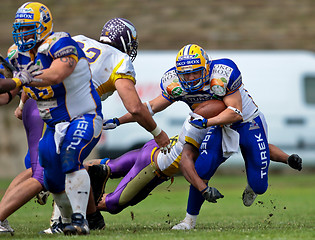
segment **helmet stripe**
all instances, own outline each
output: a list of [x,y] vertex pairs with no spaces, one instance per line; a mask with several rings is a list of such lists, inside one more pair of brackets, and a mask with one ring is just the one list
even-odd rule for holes
[[120,36],[120,39],[122,43],[124,50],[125,53],[129,52],[127,50],[127,48],[125,42],[122,36]]
[[187,44],[184,48],[183,53],[184,57],[185,55],[189,55],[189,52],[192,45],[190,44],[188,46]]

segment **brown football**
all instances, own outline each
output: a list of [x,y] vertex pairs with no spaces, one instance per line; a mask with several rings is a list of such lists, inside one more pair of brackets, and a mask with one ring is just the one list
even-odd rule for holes
[[216,116],[224,110],[226,109],[226,106],[223,101],[212,99],[214,100],[209,100],[201,103],[195,108],[194,113],[196,113],[204,117],[205,118],[210,118]]

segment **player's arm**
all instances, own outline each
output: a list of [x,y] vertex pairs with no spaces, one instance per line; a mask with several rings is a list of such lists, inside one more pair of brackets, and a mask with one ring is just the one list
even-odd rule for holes
[[216,116],[207,119],[202,117],[202,116],[194,114],[191,114],[192,118],[190,122],[192,125],[198,128],[206,128],[210,126],[219,125],[223,125],[230,124],[235,122],[240,121],[243,119],[242,110],[242,99],[239,90],[237,90],[237,91],[230,95],[224,96],[223,101],[227,107],[226,109]]
[[0,95],[0,105],[4,105],[8,103],[9,101],[10,96],[9,98],[9,92],[1,94]]
[[191,183],[194,187],[200,191],[204,190],[207,186],[205,182],[200,178],[195,169],[195,162],[198,156],[199,152],[197,148],[191,144],[187,143],[185,143],[182,151],[182,155],[180,163],[180,169],[183,175],[189,183]]
[[77,64],[77,60],[74,57],[70,56],[63,56],[65,57],[58,58],[54,60],[49,68],[42,70],[40,75],[39,75],[35,77],[42,80],[39,82],[33,82],[29,84],[30,86],[37,87],[45,87],[53,85],[60,83],[70,75],[71,75],[75,68]]
[[139,124],[149,132],[151,132],[158,145],[161,147],[166,147],[170,143],[169,139],[167,135],[164,131],[159,128],[153,119],[148,109],[141,101],[136,91],[134,84],[131,80],[127,79],[117,79],[115,82],[115,86],[118,93],[124,105],[127,110]]
[[18,79],[10,78],[6,78],[4,79],[0,79],[0,94],[6,93],[17,88],[20,89],[21,84]]
[[14,114],[18,119],[22,120],[22,114],[25,102],[26,102],[28,98],[27,94],[23,91],[22,91],[19,105],[18,106],[15,110]]
[[230,95],[223,97],[223,101],[227,107],[226,109],[216,116],[208,119],[208,121],[207,126],[222,125],[233,123],[242,120],[242,100],[241,95],[239,90],[237,90],[237,91]]
[[[143,104],[147,107],[149,111],[152,116],[156,113],[161,111],[165,109],[172,104],[171,103],[171,102],[166,99],[161,95],[159,95],[159,96],[152,100]],[[134,122],[136,121],[133,116],[132,114],[128,113],[119,118],[120,125],[121,124],[122,124],[130,122]]]

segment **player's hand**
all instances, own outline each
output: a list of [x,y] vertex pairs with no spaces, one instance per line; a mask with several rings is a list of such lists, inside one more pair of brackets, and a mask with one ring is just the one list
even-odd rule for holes
[[289,156],[288,159],[288,165],[292,168],[297,170],[300,171],[302,170],[302,160],[297,154],[293,154]]
[[162,130],[160,134],[154,137],[154,138],[156,142],[159,146],[160,147],[160,151],[165,154],[169,152],[170,152],[171,146],[170,140],[169,139],[166,133]]
[[21,85],[26,85],[31,83],[32,82],[40,82],[43,80],[34,78],[31,73],[24,69],[18,72],[17,71],[13,72],[13,78],[17,78],[21,81]]
[[[32,77],[38,76],[39,75],[43,73],[40,69],[40,66],[33,64],[33,62],[30,62],[25,68],[25,70],[29,72]],[[32,80],[36,82],[39,82],[43,80],[37,79]]]
[[191,118],[189,121],[190,124],[195,127],[201,129],[207,128],[207,119],[206,119],[200,115],[199,115],[195,113],[192,112],[188,114],[192,117]]
[[206,190],[202,193],[202,195],[205,199],[206,200],[213,203],[217,203],[217,199],[224,198],[224,194],[223,196],[216,188],[212,187],[210,187],[208,186]]
[[22,112],[23,110],[18,106],[15,111],[14,114],[18,119],[22,120]]
[[114,118],[112,119],[104,119],[103,122],[103,130],[105,130],[114,129],[120,125],[119,119],[118,118]]

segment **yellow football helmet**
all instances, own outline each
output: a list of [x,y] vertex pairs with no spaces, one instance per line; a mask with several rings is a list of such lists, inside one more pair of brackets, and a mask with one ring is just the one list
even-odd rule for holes
[[23,52],[28,51],[34,47],[37,43],[46,39],[52,32],[53,27],[52,16],[50,11],[44,4],[37,2],[27,2],[20,7],[17,11],[15,16],[15,20],[13,26],[14,29],[12,33],[13,39],[19,50]]
[[[178,53],[176,59],[176,72],[179,78],[179,81],[184,89],[188,92],[194,92],[199,90],[203,88],[205,84],[209,79],[209,71],[210,67],[208,55],[206,53],[201,47],[195,44],[188,44],[181,49]],[[195,77],[192,79],[187,77],[188,74],[194,74]],[[200,70],[200,75],[199,73]]]

